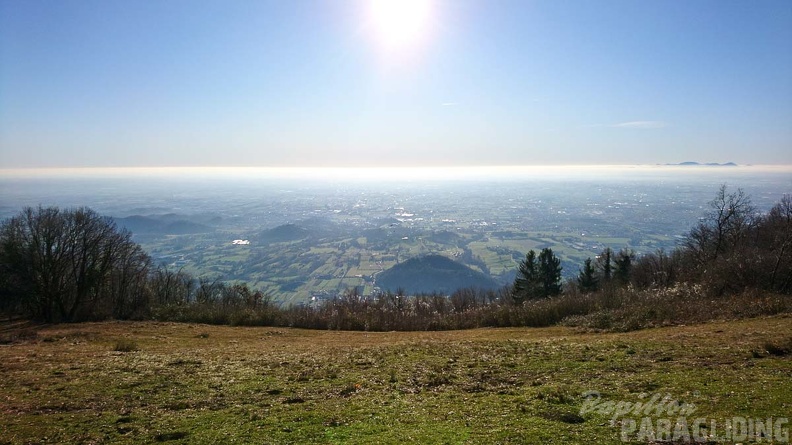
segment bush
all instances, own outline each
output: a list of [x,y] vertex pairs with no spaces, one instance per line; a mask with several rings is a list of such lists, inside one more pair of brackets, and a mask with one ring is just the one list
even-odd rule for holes
[[117,352],[133,352],[139,350],[138,344],[132,340],[126,339],[118,339],[114,345],[113,350]]
[[779,342],[771,342],[765,343],[764,348],[770,355],[779,356],[783,356],[788,355],[792,353],[792,337],[791,337]]
[[597,330],[626,331],[655,326],[695,323],[708,320],[753,317],[792,312],[792,298],[754,291],[717,298],[710,296],[704,285],[679,283],[673,286],[656,289],[637,289],[630,286],[620,288],[609,286],[598,291],[584,294],[572,289],[560,296],[514,304],[509,288],[502,289],[494,296],[487,292],[470,289],[461,290],[449,297],[438,294],[421,295],[410,297],[387,294],[365,297],[351,291],[340,297],[312,306],[293,306],[282,308],[267,303],[249,306],[224,305],[220,302],[192,303],[160,307],[153,312],[158,320],[242,326],[275,326],[317,329],[373,331],[409,331],[466,329],[482,327],[545,327],[559,324]]

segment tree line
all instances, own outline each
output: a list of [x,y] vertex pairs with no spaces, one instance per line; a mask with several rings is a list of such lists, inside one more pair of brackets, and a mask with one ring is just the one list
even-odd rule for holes
[[[768,213],[759,214],[742,190],[731,193],[722,185],[707,212],[676,249],[637,256],[629,248],[615,252],[609,249],[581,264],[577,279],[561,282],[561,262],[550,248],[528,252],[520,263],[514,284],[498,291],[459,290],[450,296],[434,294],[409,297],[396,292],[364,297],[355,290],[315,306],[281,308],[264,295],[243,284],[230,284],[217,280],[197,279],[183,272],[154,266],[151,259],[131,237],[131,233],[88,208],[65,210],[54,207],[27,208],[0,224],[0,311],[48,322],[68,322],[105,319],[151,319],[236,324],[256,324],[324,328],[388,330],[395,329],[446,329],[483,326],[547,325],[613,308],[614,302],[640,308],[639,299],[650,300],[657,310],[658,296],[679,294],[676,290],[693,288],[701,300],[742,295],[749,291],[786,296],[769,306],[768,312],[788,309],[792,287],[792,198],[787,194]],[[670,297],[667,315],[681,309],[671,305]],[[682,298],[673,305],[689,304]]]
[[48,322],[84,320],[98,318],[128,318],[148,303],[144,297],[149,278],[151,260],[141,247],[131,240],[131,233],[125,230],[118,230],[110,219],[100,216],[88,208],[64,210],[54,207],[25,208],[20,214],[5,221],[0,228],[0,298],[2,309],[19,311],[30,317]]
[[716,297],[751,289],[786,294],[792,293],[792,197],[786,195],[766,213],[762,214],[754,207],[749,196],[740,189],[730,193],[724,184],[709,205],[707,212],[686,236],[682,245],[670,252],[661,250],[638,257],[631,249],[625,248],[617,252],[607,248],[594,258],[586,258],[576,278],[562,285],[560,262],[550,248],[543,249],[538,256],[532,249],[519,266],[511,297],[518,304],[526,300],[551,297],[566,292],[591,293],[629,286],[638,289],[665,288],[680,283],[704,285],[710,295]]

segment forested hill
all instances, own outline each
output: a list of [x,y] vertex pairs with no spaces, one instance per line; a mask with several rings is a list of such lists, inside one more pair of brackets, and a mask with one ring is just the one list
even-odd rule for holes
[[440,255],[428,255],[411,259],[396,265],[377,276],[377,285],[384,290],[396,291],[401,288],[408,294],[439,292],[449,294],[457,289],[471,287],[485,289],[495,289],[500,286],[491,278],[462,264]]
[[180,235],[212,232],[214,228],[206,224],[190,221],[190,216],[170,214],[168,215],[153,215],[147,216],[137,215],[121,218],[112,218],[118,227],[122,227],[138,235]]
[[295,241],[307,238],[310,232],[304,228],[294,224],[286,224],[274,228],[263,231],[259,236],[259,240],[265,243],[274,243]]

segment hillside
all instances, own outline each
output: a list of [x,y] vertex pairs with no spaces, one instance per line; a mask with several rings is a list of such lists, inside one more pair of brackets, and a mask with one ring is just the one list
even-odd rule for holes
[[139,235],[176,235],[205,233],[213,231],[213,228],[207,225],[188,220],[186,215],[170,215],[153,215],[149,216],[135,215],[122,218],[115,218],[113,219],[117,226],[125,228],[134,234]]
[[274,243],[294,241],[305,239],[309,234],[309,230],[294,224],[285,224],[274,228],[263,231],[259,236],[259,241],[266,243]]
[[[621,428],[607,414],[585,409],[584,391],[598,391],[604,403],[647,401],[655,393],[696,405],[696,412],[686,420],[691,428],[695,417],[717,424],[715,434],[725,435],[724,422],[736,416],[760,420],[788,415],[792,389],[788,382],[791,357],[769,347],[789,340],[792,317],[770,317],[610,334],[585,333],[569,328],[478,329],[465,331],[384,333],[304,330],[284,328],[246,328],[152,322],[118,322],[54,325],[13,333],[18,339],[0,347],[0,414],[2,443],[304,443],[466,443],[621,444]],[[641,422],[642,416],[626,415],[619,419]],[[658,442],[637,439],[632,431],[629,443]],[[10,333],[0,324],[0,338]],[[670,416],[650,416],[653,423]],[[770,443],[768,436],[756,442]]]
[[486,275],[441,255],[427,255],[408,260],[382,272],[377,278],[377,285],[384,290],[395,291],[400,288],[405,290],[406,294],[427,293],[437,292],[447,294],[461,288],[469,288],[494,289],[499,287],[495,281]]

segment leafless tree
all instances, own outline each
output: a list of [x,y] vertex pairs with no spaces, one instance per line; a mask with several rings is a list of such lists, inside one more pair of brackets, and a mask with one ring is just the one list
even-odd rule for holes
[[752,204],[749,196],[740,189],[733,193],[728,193],[725,183],[720,188],[715,199],[710,202],[710,210],[698,225],[692,229],[686,240],[685,245],[695,256],[699,263],[705,263],[715,261],[721,256],[735,249],[749,235],[750,229],[754,226],[756,210]]
[[757,228],[757,246],[764,251],[764,255],[768,260],[767,268],[769,272],[768,285],[769,289],[788,293],[792,288],[792,195],[784,195],[779,203],[774,206],[760,221]]
[[153,304],[163,306],[180,305],[189,302],[193,296],[195,288],[195,280],[189,275],[180,270],[176,271],[171,270],[163,266],[156,269],[150,279],[150,284],[151,292],[154,297]]
[[[140,278],[148,273],[148,257],[131,239],[131,234],[124,230],[118,230],[112,220],[101,216],[89,208],[64,210],[54,207],[28,207],[14,217],[4,221],[0,227],[0,269],[5,276],[1,281],[4,287],[2,294],[15,297],[31,316],[48,321],[74,321],[80,318],[110,316],[116,307],[126,305],[131,288],[120,289],[123,283],[130,284],[132,277]],[[123,298],[121,302],[112,298]]]

